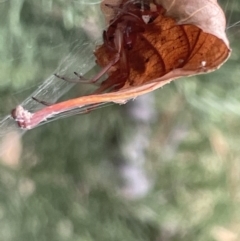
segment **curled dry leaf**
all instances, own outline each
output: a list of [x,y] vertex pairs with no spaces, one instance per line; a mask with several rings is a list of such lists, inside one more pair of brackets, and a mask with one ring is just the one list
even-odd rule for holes
[[108,27],[104,34],[104,44],[98,47],[95,52],[97,63],[102,67],[102,71],[89,82],[96,82],[103,74],[108,73],[107,79],[101,83],[100,87],[92,94],[52,105],[44,108],[36,113],[30,114],[25,110],[21,110],[19,115],[19,106],[14,111],[13,117],[17,120],[20,127],[29,129],[34,127],[46,119],[68,110],[94,104],[109,102],[124,103],[128,100],[161,87],[175,79],[185,76],[190,76],[213,71],[220,67],[227,59],[231,52],[225,30],[225,17],[223,12],[216,0],[183,0],[179,1],[173,0],[148,0],[144,1],[120,0],[106,0],[101,2],[101,8],[104,14]]

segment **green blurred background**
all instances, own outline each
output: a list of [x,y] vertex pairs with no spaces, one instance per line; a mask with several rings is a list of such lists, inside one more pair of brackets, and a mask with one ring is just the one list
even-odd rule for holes
[[[239,63],[240,49],[239,39],[240,35],[240,2],[236,0],[223,0],[219,2],[227,15],[228,34],[233,52],[229,61],[219,70],[210,74],[182,79],[168,85],[152,94],[142,97],[123,106],[114,105],[94,111],[89,114],[71,117],[46,124],[26,133],[17,132],[10,120],[4,119],[16,105],[27,99],[26,105],[39,109],[29,97],[46,79],[51,78],[56,70],[68,76],[74,71],[93,74],[95,69],[91,70],[95,60],[91,53],[100,41],[104,22],[97,1],[27,0],[9,0],[0,2],[0,111],[1,121],[0,140],[2,156],[0,166],[0,241],[51,240],[64,241],[117,240],[133,241],[236,241],[240,240],[240,111]],[[70,85],[54,79],[52,94],[47,93],[42,95],[46,101],[54,101],[64,92],[68,93],[61,98],[67,99],[88,92],[87,86],[77,85],[67,92]],[[62,93],[56,88],[63,85]]]

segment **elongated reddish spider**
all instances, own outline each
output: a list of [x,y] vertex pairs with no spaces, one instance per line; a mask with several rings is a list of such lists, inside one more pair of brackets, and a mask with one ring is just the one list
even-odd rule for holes
[[[114,11],[114,16],[112,20],[110,20],[109,27],[103,33],[103,45],[107,50],[107,54],[106,58],[108,62],[102,69],[102,70],[91,79],[87,81],[89,83],[94,83],[97,81],[106,73],[117,71],[118,74],[114,76],[114,78],[103,81],[98,89],[94,93],[94,94],[117,90],[123,86],[129,75],[130,70],[129,65],[129,53],[135,44],[139,34],[145,31],[145,26],[153,22],[163,9],[155,4],[154,0],[150,1],[134,0],[123,0],[119,6],[113,6],[106,4],[104,5]],[[12,112],[12,116],[17,122],[20,127],[26,129],[30,129],[35,127],[40,123],[60,113],[79,107],[78,98],[54,104],[46,107],[34,113],[30,113],[21,106],[17,106]],[[86,82],[82,77],[78,75],[80,79],[79,82]],[[39,102],[44,104],[44,100]]]

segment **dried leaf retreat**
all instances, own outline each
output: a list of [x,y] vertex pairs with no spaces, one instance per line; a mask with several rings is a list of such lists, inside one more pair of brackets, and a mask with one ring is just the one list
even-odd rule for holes
[[101,8],[105,16],[106,22],[108,26],[103,35],[103,44],[95,50],[96,61],[102,68],[99,74],[93,77],[89,82],[94,83],[100,79],[104,74],[108,74],[106,80],[101,83],[99,88],[93,93],[89,95],[54,104],[46,107],[34,113],[31,113],[19,106],[13,111],[13,116],[20,127],[28,129],[34,128],[40,123],[59,114],[69,110],[91,105],[108,102],[124,103],[128,100],[161,87],[175,79],[185,76],[189,76],[213,71],[217,69],[226,61],[230,54],[229,43],[225,31],[225,17],[223,12],[215,0],[140,0],[106,0],[101,2]]

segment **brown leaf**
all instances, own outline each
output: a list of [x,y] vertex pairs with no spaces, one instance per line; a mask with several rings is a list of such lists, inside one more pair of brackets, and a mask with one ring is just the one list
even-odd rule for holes
[[[185,0],[181,1],[167,0],[157,0],[158,4],[163,6],[166,11],[158,16],[152,24],[146,24],[144,33],[139,33],[139,36],[133,48],[127,52],[127,58],[129,61],[130,74],[123,87],[123,89],[135,88],[145,84],[155,83],[155,85],[150,84],[154,89],[162,86],[171,79],[175,79],[182,76],[199,74],[209,72],[219,68],[221,64],[225,62],[230,53],[229,44],[225,32],[225,17],[223,12],[215,0],[210,1],[208,0]],[[103,67],[107,65],[112,57],[113,59],[113,53],[109,51],[104,44],[95,51],[98,64]],[[109,77],[102,85],[109,86],[114,83],[121,71],[120,66],[116,65],[109,72]],[[135,98],[138,94],[142,94],[141,88],[136,88]],[[113,1],[103,1],[102,6],[106,3]],[[112,15],[108,13],[107,19]],[[134,91],[128,90],[132,93]]]

